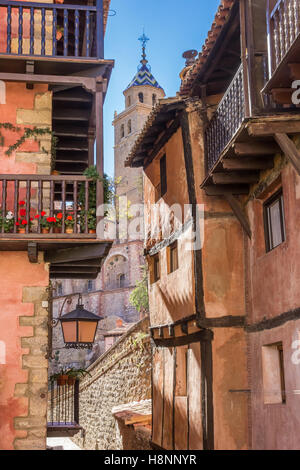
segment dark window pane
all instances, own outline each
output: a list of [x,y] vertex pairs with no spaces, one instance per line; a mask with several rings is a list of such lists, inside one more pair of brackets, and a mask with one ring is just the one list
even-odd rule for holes
[[278,193],[278,194],[272,197],[265,205],[265,213],[266,221],[265,228],[266,232],[267,252],[275,248],[285,241],[285,229],[284,210],[282,193]]
[[164,155],[160,160],[160,178],[161,184],[160,182],[161,188],[161,196],[163,196],[167,191],[167,181],[166,162],[166,155]]

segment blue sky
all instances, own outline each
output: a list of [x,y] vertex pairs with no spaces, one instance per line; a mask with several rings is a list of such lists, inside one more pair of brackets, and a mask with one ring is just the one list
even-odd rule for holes
[[114,111],[121,112],[124,108],[124,100],[123,91],[130,82],[136,72],[141,57],[141,46],[138,40],[145,27],[145,33],[150,39],[147,45],[147,57],[153,74],[165,91],[167,96],[174,96],[179,89],[180,85],[179,74],[185,63],[181,53],[189,49],[201,50],[204,41],[210,28],[220,0],[150,0],[146,1],[130,0],[111,0],[111,9],[116,11],[116,15],[109,17],[105,42],[105,58],[114,59],[115,63],[104,108],[104,142],[105,170],[108,174],[113,175],[113,153],[114,137],[112,123]]

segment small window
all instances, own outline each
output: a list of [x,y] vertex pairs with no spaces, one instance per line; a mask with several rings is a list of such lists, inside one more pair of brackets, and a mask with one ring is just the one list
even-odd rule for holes
[[121,274],[120,276],[119,274],[118,280],[119,288],[121,288],[125,287],[125,274]]
[[286,404],[285,374],[284,369],[284,355],[282,342],[269,345],[263,346],[262,351],[263,378],[264,398],[264,404]]
[[166,161],[166,155],[164,155],[160,160],[160,195],[161,197],[165,195],[167,191],[167,180]]
[[144,102],[144,97],[143,93],[139,93],[138,96],[139,101],[142,103]]
[[176,240],[173,244],[168,247],[168,273],[171,273],[177,270],[179,266],[178,265],[178,243]]
[[131,107],[131,96],[128,96],[127,101],[128,108],[130,105]]
[[153,256],[151,262],[152,262],[150,270],[150,275],[151,283],[153,283],[157,282],[160,278],[160,261],[159,254]]
[[154,107],[156,105],[156,101],[157,99],[156,94],[153,94],[152,97],[152,106]]
[[87,291],[90,292],[93,290],[93,282],[92,280],[88,280],[87,287]]
[[278,192],[267,201],[264,206],[265,231],[266,241],[266,248],[268,252],[272,250],[284,242],[286,238],[285,231],[285,226],[284,207],[282,191]]
[[125,131],[124,124],[122,124],[121,127],[120,133],[121,139],[124,138],[125,134]]
[[128,135],[129,134],[132,132],[132,127],[131,120],[129,120],[127,124]]
[[63,288],[62,283],[58,283],[57,286],[57,295],[59,296],[63,295]]

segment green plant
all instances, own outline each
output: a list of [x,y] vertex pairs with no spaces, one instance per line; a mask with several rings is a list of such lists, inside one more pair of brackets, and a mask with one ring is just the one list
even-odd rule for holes
[[75,223],[74,217],[72,215],[68,215],[65,220],[65,224],[66,228],[73,228]]
[[[113,183],[111,179],[105,173],[102,179],[99,174],[95,166],[91,166],[84,171],[83,175],[92,180],[89,185],[89,196],[88,207],[91,209],[96,209],[97,203],[96,196],[97,198],[97,180],[103,184],[104,198],[104,204],[111,204],[113,200],[114,196],[114,192]],[[78,199],[79,204],[83,210],[85,206],[85,185],[86,184],[82,183],[79,188]]]
[[82,378],[86,376],[87,375],[91,376],[91,374],[85,369],[78,369],[70,368],[66,373],[69,377],[76,378]]
[[10,211],[9,210],[6,214],[6,215],[4,218],[1,214],[0,219],[0,231],[4,226],[4,233],[9,233],[13,231],[15,220],[13,213]]
[[138,281],[135,288],[130,295],[129,300],[132,306],[136,308],[137,311],[141,314],[145,314],[149,312],[149,307],[148,284],[148,274],[146,266],[140,266],[143,274],[141,281]]

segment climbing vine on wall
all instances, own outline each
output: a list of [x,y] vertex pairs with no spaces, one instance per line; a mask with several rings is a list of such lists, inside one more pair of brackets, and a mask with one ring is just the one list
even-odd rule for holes
[[[15,143],[9,146],[5,153],[8,157],[15,151],[28,139],[33,139],[37,141],[37,138],[46,135],[51,135],[51,148],[52,160],[55,159],[56,151],[57,139],[54,135],[50,128],[46,127],[47,128],[36,128],[38,127],[31,128],[25,127],[23,133]],[[4,137],[1,131],[2,129],[7,130],[18,133],[22,131],[22,128],[15,126],[9,122],[0,123],[0,146],[4,147]],[[48,154],[49,153],[46,149],[42,148],[43,151]]]

